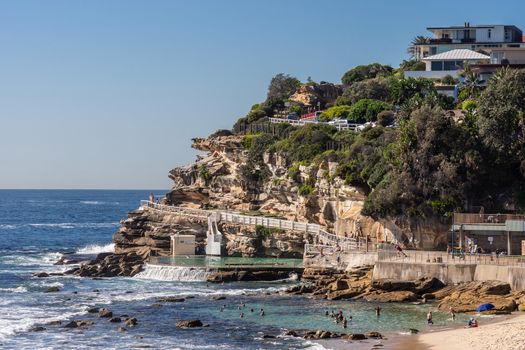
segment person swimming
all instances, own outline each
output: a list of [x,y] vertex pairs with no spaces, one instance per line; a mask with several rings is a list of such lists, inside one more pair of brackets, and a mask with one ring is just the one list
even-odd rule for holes
[[260,312],[260,316],[264,316],[265,314],[265,312],[263,308],[261,308]]

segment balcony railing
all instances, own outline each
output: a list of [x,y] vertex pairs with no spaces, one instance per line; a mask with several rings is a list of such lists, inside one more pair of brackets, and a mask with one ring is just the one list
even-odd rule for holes
[[484,224],[505,225],[506,220],[525,220],[525,215],[507,214],[487,214],[465,213],[454,213],[454,217],[453,221],[455,225],[468,224]]

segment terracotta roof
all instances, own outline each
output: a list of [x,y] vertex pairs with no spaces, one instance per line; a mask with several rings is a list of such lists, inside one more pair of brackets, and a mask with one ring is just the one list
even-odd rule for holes
[[446,52],[426,57],[422,61],[445,60],[475,60],[490,59],[490,56],[484,55],[480,53],[471,50],[465,49],[457,49],[453,50],[447,51]]

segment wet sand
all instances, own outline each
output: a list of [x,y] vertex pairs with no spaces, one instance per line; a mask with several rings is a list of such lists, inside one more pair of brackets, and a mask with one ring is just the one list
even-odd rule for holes
[[513,314],[513,315],[499,319],[491,323],[483,324],[476,328],[467,328],[445,329],[427,332],[416,336],[408,336],[396,345],[396,350],[402,350],[406,349],[415,350],[460,350],[473,349],[480,350],[484,349],[491,350],[523,350],[525,347],[525,314]]

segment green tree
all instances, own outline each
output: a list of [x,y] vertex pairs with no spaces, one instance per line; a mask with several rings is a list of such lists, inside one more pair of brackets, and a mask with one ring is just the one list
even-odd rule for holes
[[418,60],[422,58],[422,54],[420,45],[424,45],[429,43],[430,42],[430,38],[423,36],[420,35],[413,38],[411,42],[409,47],[407,48],[407,52],[410,56],[410,57],[414,59],[418,59]]
[[403,71],[424,71],[426,70],[426,66],[425,62],[420,61],[413,59],[409,60],[403,60],[403,61],[400,65],[400,69]]
[[525,70],[515,70],[510,69],[499,72],[494,78],[490,79],[487,88],[481,95],[478,102],[478,125],[481,139],[488,148],[499,155],[500,162],[510,162],[524,159],[525,153]]
[[378,78],[368,79],[363,81],[357,82],[345,89],[343,93],[336,101],[336,105],[350,105],[362,99],[372,99],[385,101],[388,99],[390,91],[390,80],[385,78],[380,77]]
[[356,82],[377,77],[383,77],[390,76],[393,71],[392,67],[386,65],[382,65],[378,63],[373,63],[368,65],[361,65],[354,68],[346,72],[341,79],[342,83],[345,85],[350,85]]
[[381,101],[369,99],[361,99],[351,106],[348,117],[348,119],[354,122],[358,123],[362,123],[370,121],[375,121],[377,118],[377,116],[380,112],[392,109],[392,106],[387,103]]
[[350,113],[352,109],[352,107],[347,105],[337,105],[339,106],[334,106],[329,108],[322,113],[320,117],[321,122],[322,121],[329,121],[335,119],[348,119]]
[[267,98],[267,102],[282,101],[287,99],[296,92],[297,88],[300,86],[300,82],[297,78],[287,75],[283,73],[279,73],[271,79],[268,89]]

